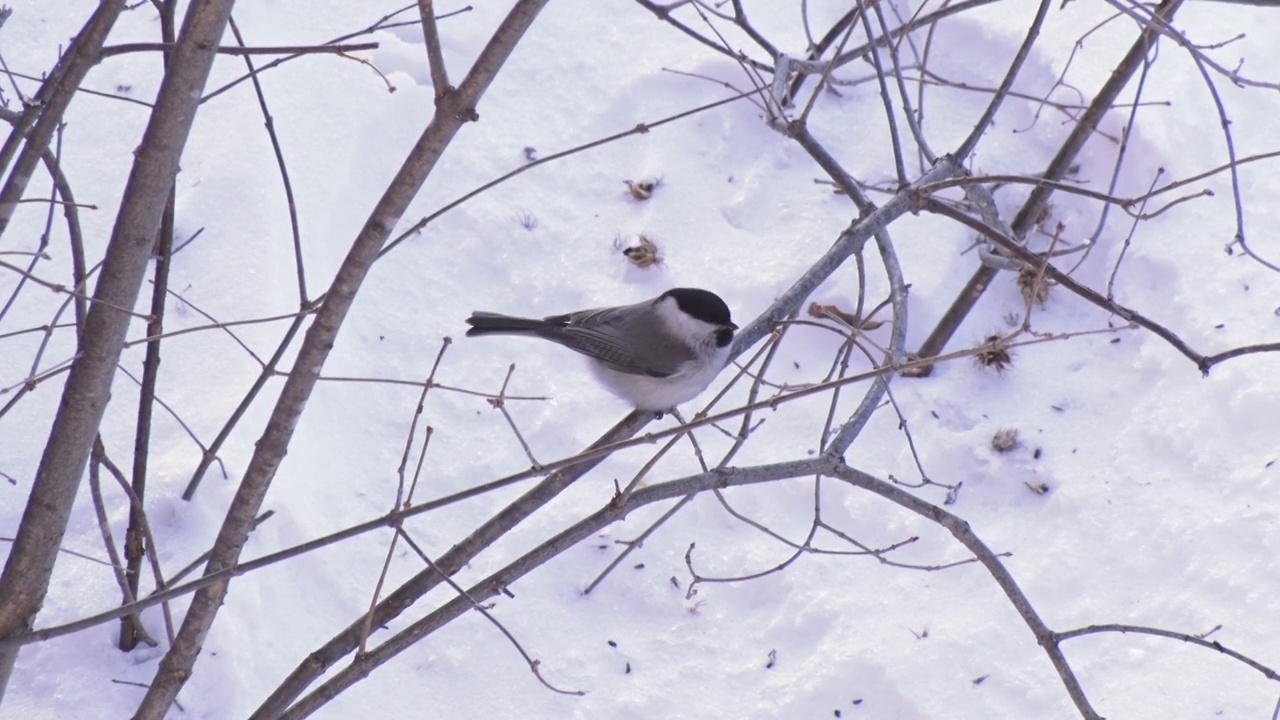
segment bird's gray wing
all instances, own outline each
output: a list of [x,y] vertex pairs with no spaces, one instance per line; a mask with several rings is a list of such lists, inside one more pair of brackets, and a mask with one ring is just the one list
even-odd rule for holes
[[[678,341],[669,343],[655,342],[651,339],[668,337],[670,331],[661,325],[661,321],[656,315],[633,312],[640,306],[624,307],[582,311],[568,315],[547,317],[546,321],[555,326],[542,331],[540,335],[600,361],[621,372],[656,377],[667,377],[677,372],[682,364],[695,358],[692,349]],[[623,337],[650,339],[643,343],[628,343]]]

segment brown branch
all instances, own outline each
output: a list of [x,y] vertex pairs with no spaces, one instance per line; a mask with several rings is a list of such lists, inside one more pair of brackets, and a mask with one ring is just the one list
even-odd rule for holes
[[286,710],[282,708],[270,717],[295,720],[305,717],[391,659],[479,603],[493,597],[513,583],[576,544],[645,505],[719,488],[746,486],[817,474],[835,478],[872,492],[947,529],[963,545],[972,552],[993,577],[1041,643],[1078,709],[1087,720],[1099,720],[1099,715],[1092,709],[1069,664],[1052,640],[1053,632],[1045,625],[998,557],[974,534],[965,521],[886,482],[829,459],[819,458],[747,468],[724,468],[643,488],[634,493],[625,505],[609,503],[473,586],[464,598],[457,598],[412,624],[329,678],[327,682]]
[[[59,552],[104,566],[109,567],[113,567],[112,563],[90,555],[65,548],[59,548]],[[11,543],[16,541],[14,537],[0,536],[0,542]],[[12,484],[14,481],[12,477],[4,473],[0,473],[0,475],[8,479]]]
[[[289,707],[279,706],[269,714],[264,713],[265,705],[252,718],[278,718],[282,720],[298,720],[309,715],[328,701],[407,648],[472,608],[472,603],[488,600],[522,577],[574,545],[643,506],[716,487],[763,482],[814,474],[830,464],[821,458],[805,460],[743,469],[719,469],[688,478],[638,489],[623,506],[610,501],[600,509],[543,543],[469,589],[466,596],[457,598],[410,625],[361,657],[355,659],[314,691]],[[441,570],[446,573],[450,571],[440,562]]]
[[497,396],[488,400],[491,407],[500,411],[524,452],[532,467],[537,468],[541,465],[534,456],[531,449],[505,405],[507,387],[516,368],[515,363],[511,363],[509,367],[503,383]]
[[[873,3],[863,0],[859,0],[859,6],[863,6],[859,19],[870,47],[869,55],[874,72],[875,79],[880,92],[881,103],[885,111],[886,128],[893,153],[895,174],[899,186],[904,186],[909,182],[906,172],[901,136],[888,87],[887,75],[871,25],[869,16],[865,6]],[[825,68],[799,120],[806,121],[819,93],[828,81],[836,66],[834,62],[829,62]],[[853,29],[851,24],[848,34],[843,38],[835,51],[837,55],[842,51]],[[893,43],[884,43],[891,47]]]
[[[131,315],[113,309],[134,307],[150,255],[150,240],[155,236],[194,117],[200,93],[212,65],[213,54],[206,49],[217,45],[231,0],[209,0],[191,9],[170,71],[165,74],[154,111],[138,147],[105,256],[104,270],[87,316],[82,349],[72,365],[18,534],[0,581],[0,639],[28,632],[44,599],[59,545],[105,408]],[[16,656],[16,649],[0,650],[0,688],[7,684]],[[124,6],[123,0],[105,0],[94,17],[113,18]],[[95,61],[100,39],[86,59]]]
[[[1132,76],[1142,64],[1160,32],[1154,24],[1146,27],[1114,70],[1090,106],[1083,114],[1043,174],[1043,178],[1055,182],[1066,176],[1075,159]],[[926,358],[940,354],[965,318],[995,278],[998,269],[983,265],[973,275],[917,352],[918,356]],[[1052,187],[1037,185],[1032,191],[1012,223],[1014,237],[1023,237],[1046,207],[1052,191]],[[1164,0],[1155,12],[1166,21],[1171,19],[1181,5],[1183,0]]]
[[[598,464],[604,456],[598,450],[630,436],[651,419],[652,413],[633,412],[590,446],[586,452],[598,454],[585,460],[579,460],[552,474],[483,524],[436,560],[436,568],[420,572],[387,596],[375,610],[374,621],[380,626],[395,618],[426,592],[440,584],[444,575],[455,574],[483,550],[498,540],[517,524],[558,495],[567,487]],[[355,648],[364,615],[358,621],[340,632],[313,653],[289,675],[251,716],[255,720],[277,717],[321,675]],[[433,500],[396,514],[401,519],[439,507],[440,500]],[[381,527],[386,521],[373,522],[373,527]]]
[[[530,655],[508,629],[482,604],[470,596],[470,594],[452,579],[446,576],[445,581],[458,595],[470,602],[472,607],[496,627],[513,646],[526,662],[536,679],[544,686],[555,693],[576,696],[586,695],[585,691],[562,689],[551,684],[542,674],[540,670],[541,662]],[[439,569],[425,552],[401,529],[397,527],[397,533],[404,537],[406,541],[425,563],[438,573]]]
[[439,33],[434,12],[434,0],[417,0],[431,77],[436,101],[440,100],[453,89],[449,83],[447,69],[444,62]]
[[[183,493],[183,500],[191,501],[199,485],[212,463],[216,461],[221,465],[222,461],[218,456],[218,452],[245,413],[255,400],[269,379],[275,376],[276,369],[309,314],[298,314],[285,333],[272,356],[263,367],[258,376],[217,435],[204,452]],[[224,479],[228,477],[225,467],[221,467]]]
[[1050,4],[1050,0],[1042,0],[1024,39],[1008,69],[1001,84],[977,123],[968,136],[953,153],[958,162],[963,163],[973,151],[984,134],[988,131],[996,113],[1018,77],[1043,24]]
[[[36,165],[48,147],[72,98],[90,69],[98,62],[103,43],[125,5],[125,0],[102,0],[31,101],[27,103],[16,126],[0,149],[0,174],[4,173],[12,160],[14,164],[0,192],[0,236],[6,230],[33,174]],[[0,658],[0,695],[7,681],[8,672],[4,658]],[[0,637],[4,634],[7,623],[0,619]],[[26,138],[20,154],[17,146]]]
[[740,0],[732,0],[733,16],[733,22],[747,34],[771,58],[776,58],[778,54],[777,48],[750,23]]
[[[370,34],[378,30],[399,27],[417,23],[388,23],[390,19],[414,7],[413,5],[408,5],[384,16],[368,27],[333,39],[324,44],[329,45],[338,44],[359,36]],[[226,92],[250,78],[250,75],[245,75],[217,88],[202,98],[201,103],[206,102]],[[291,54],[270,61],[257,68],[251,75],[257,75],[285,63],[304,56],[300,54]],[[454,16],[473,10],[469,5],[455,11],[437,16],[437,20]],[[351,57],[340,53],[339,57]]]
[[379,254],[380,259],[405,240],[419,232],[432,221],[472,198],[502,183],[535,167],[633,135],[646,134],[657,127],[760,93],[759,89],[753,89],[669,116],[650,123],[639,123],[633,128],[556,153],[529,162],[503,175],[468,192],[421,219],[386,245]]
[[[299,294],[299,306],[304,309],[308,308],[310,302],[308,298],[297,209],[292,185],[279,140],[275,130],[274,120],[267,106],[266,98],[250,55],[246,52],[244,59],[264,121],[264,123],[282,181],[290,223],[294,254],[295,269]],[[229,26],[237,42],[243,50],[245,43],[233,16],[229,21]],[[370,43],[376,49],[377,43]],[[327,47],[344,47],[342,46],[323,46]]]
[[1238,661],[1256,670],[1269,680],[1280,681],[1280,673],[1265,665],[1223,645],[1216,641],[1207,640],[1204,636],[1200,636],[1148,627],[1123,624],[1100,624],[1065,631],[1053,633],[1055,644],[1066,640],[1091,634],[1112,633],[1129,633],[1142,634],[1173,639],[1214,650]]
[[[265,317],[230,321],[219,321],[198,308],[195,304],[179,295],[169,291],[197,312],[210,320],[210,324],[190,327],[171,331],[165,334],[155,335],[150,335],[126,341],[125,348],[131,347],[145,343],[154,343],[164,339],[192,333],[216,329],[226,330],[231,327],[277,322],[290,319],[301,320],[314,313],[315,309],[311,307],[306,308],[300,311]],[[260,358],[232,333],[228,332],[245,351],[262,365]]]
[[772,68],[769,65],[735,52],[729,48],[702,35],[671,15],[671,9],[650,0],[636,0],[637,3],[654,14],[659,20],[663,20],[684,34],[707,47],[735,61],[745,63],[759,71],[771,72]]
[[[105,451],[99,438],[95,443],[92,451],[88,474],[91,498],[104,546],[110,561],[114,576],[127,605],[136,601],[136,588],[131,587],[127,577],[125,566],[121,561],[112,536],[101,489],[100,476],[100,468],[106,461]],[[154,648],[160,644],[146,632],[141,620],[140,613],[132,613],[121,618],[122,632],[127,631],[133,639],[134,647],[140,642]]]
[[[416,387],[422,387],[428,384],[423,381],[388,378],[321,375],[318,379],[323,382],[383,384]],[[490,393],[448,385],[431,380],[428,387],[474,396],[490,400],[496,400],[500,396]],[[504,395],[503,400],[536,401],[546,401],[551,398],[544,396],[535,396],[513,395]],[[276,373],[282,375],[286,373]]]
[[[302,46],[263,46],[259,47],[233,46],[221,46],[214,48],[213,53],[235,56],[272,55],[290,55],[297,56],[313,54],[342,54],[352,52],[375,50],[380,47],[379,43],[373,42],[364,43]],[[107,46],[102,49],[101,57],[105,58],[124,54],[140,52],[170,52],[175,49],[175,43],[157,42],[141,42]]]
[[[417,424],[425,410],[425,399],[432,386],[433,379],[452,340],[446,337],[443,342],[419,396],[406,438],[405,445],[397,471],[398,482],[396,496],[392,506],[392,511],[411,505],[418,483],[428,447],[434,431],[434,427],[427,425],[424,429],[424,438],[412,481],[406,494],[406,482],[405,473],[415,434]],[[395,523],[394,533],[372,596],[364,627],[362,628],[358,652],[362,654],[365,650],[365,644],[372,627],[372,617],[386,578],[397,542],[402,535],[409,541],[408,535],[403,532],[403,523]]]
[[[170,584],[178,582],[195,571],[206,563],[211,553],[211,549],[202,553],[174,574],[169,580]],[[256,530],[262,523],[274,516],[275,510],[268,510],[258,516],[255,520],[252,530]],[[164,591],[158,590],[152,593],[152,596]],[[192,587],[191,591],[197,588]]]
[[[465,123],[478,120],[475,107],[547,0],[519,0],[501,23],[457,90],[440,99],[436,112],[352,244],[307,334],[261,438],[258,442],[219,534],[206,569],[206,575],[236,566],[250,528],[286,451],[339,331],[370,268],[397,223],[458,131]],[[161,662],[151,687],[138,711],[137,720],[160,720],[186,681],[227,592],[228,583],[219,583],[197,591],[176,641]]]
[[[582,591],[582,595],[588,595],[633,552],[641,547],[647,538],[693,499],[694,495],[687,495],[669,509],[653,523],[633,539],[622,543],[625,547]],[[748,362],[740,366],[739,377],[749,375],[749,370],[763,354],[764,359],[748,393],[747,402],[751,403],[757,399],[763,376],[767,371],[778,351],[785,328],[781,328],[763,345]],[[741,428],[732,446],[719,463],[720,467],[727,465],[744,443],[751,430],[752,413],[745,413],[743,417]],[[683,435],[674,435],[638,472],[627,488],[634,488],[658,460],[676,444]],[[617,499],[625,501],[629,491],[625,490],[617,495]]]
[[36,284],[58,293],[64,293],[72,297],[105,307],[107,311],[113,311],[146,321],[150,320],[149,316],[136,313],[129,309],[111,300],[101,297],[101,292],[90,296],[79,290],[69,288],[63,284],[45,280],[22,268],[4,261],[0,261],[0,267],[14,272]]
[[[144,549],[142,527],[146,520],[144,507],[148,461],[152,427],[152,415],[161,359],[159,341],[147,344],[140,387],[134,446],[130,519],[125,538],[126,576],[131,594],[124,598],[124,602],[131,602],[138,592]],[[154,279],[150,318],[147,327],[148,335],[163,335],[163,321],[173,243],[175,198],[172,190],[167,199],[156,244]],[[128,652],[136,647],[138,639],[134,634],[135,623],[123,623],[118,647]]]
[[[91,452],[92,462],[101,464],[115,480],[132,505],[142,507],[123,473],[108,457],[99,437],[95,442],[94,448]],[[166,586],[166,581],[158,560],[159,552],[145,512],[143,512],[139,528],[153,573],[157,590],[163,590]],[[167,640],[171,643],[174,637],[174,627],[172,614],[168,602],[161,604],[163,618],[164,618]],[[127,598],[125,604],[135,602],[133,598]],[[136,590],[130,592],[136,595]]]
[[[98,91],[85,87],[81,87],[77,92],[87,95],[115,100],[144,107],[150,109],[155,107],[150,103],[120,94]],[[5,74],[18,78],[36,82],[42,82],[45,78],[10,70],[6,70]]]
[[[165,580],[160,572],[145,510],[145,493],[154,406],[161,359],[159,341],[147,345],[140,388],[134,447],[132,488],[121,475],[117,478],[128,493],[130,501],[130,519],[125,538],[126,576],[130,592],[125,595],[123,603],[132,602],[138,594],[142,563],[148,539],[156,585],[163,590]],[[176,200],[175,188],[170,187],[155,244],[155,265],[150,319],[147,326],[147,335],[162,335],[170,267],[172,262]],[[173,16],[176,3],[170,2],[160,6],[162,39],[171,49],[176,39]],[[136,630],[142,627],[140,623],[122,622],[118,646],[123,651],[132,651],[137,644]],[[174,641],[174,629],[169,607],[166,603],[164,609],[168,643]],[[166,70],[172,65],[173,51],[167,48],[162,59]],[[108,462],[103,448],[100,453],[104,462]],[[179,423],[195,438],[180,418]],[[100,440],[94,449],[100,451]],[[197,439],[197,446],[204,447]]]
[[920,208],[948,217],[981,233],[1001,247],[1005,252],[1032,267],[1042,268],[1045,275],[1059,285],[1094,305],[1116,315],[1129,322],[1147,329],[1162,338],[1181,354],[1194,362],[1203,375],[1207,376],[1213,366],[1228,359],[1256,353],[1280,351],[1280,342],[1259,344],[1236,348],[1210,356],[1203,355],[1191,347],[1171,330],[1138,312],[1116,302],[1077,282],[1069,275],[1046,263],[1045,259],[1027,250],[1014,240],[988,225],[966,214],[932,198],[921,198]]
[[1054,639],[1054,633],[1049,629],[998,557],[981,541],[964,520],[891,484],[840,463],[829,470],[831,475],[876,494],[947,529],[955,538],[971,552],[991,575],[1032,632],[1052,663],[1077,708],[1086,720],[1101,720],[1101,716],[1092,708],[1072,669]]
[[[66,624],[47,627],[10,638],[0,638],[0,650],[19,647],[75,633],[119,618],[125,615],[288,560],[369,532],[396,525],[404,521],[511,485],[534,476],[532,471],[524,471],[390,513],[213,573],[207,573],[201,578],[154,593],[132,605],[113,608]],[[751,403],[713,416],[698,418],[687,424],[628,440],[613,438],[629,438],[653,416],[648,413],[633,413],[585,450],[570,458],[552,463],[550,467],[563,471],[554,474],[515,503],[490,521],[504,532],[537,509],[520,506],[534,499],[544,504],[579,477],[598,464],[597,460],[621,449],[651,443],[680,434],[693,427],[721,422],[739,416],[747,418],[757,410],[771,409],[789,401],[828,391],[837,386],[859,382],[889,372],[892,368],[881,368],[836,381],[818,384],[782,396]],[[485,538],[492,534],[489,544],[503,533],[490,528],[483,537],[474,533],[464,543],[459,555],[468,559],[487,546]],[[1006,345],[1011,348],[1053,341],[1064,335],[1043,337]],[[972,356],[982,348],[948,354],[931,362]],[[174,583],[209,556],[207,552],[192,565],[175,574],[169,581]],[[898,370],[920,366],[924,361],[899,365]],[[255,525],[270,516],[269,512],[255,519]],[[638,488],[634,494],[643,494],[652,488]],[[510,523],[506,528],[499,528],[498,520]],[[443,567],[448,554],[438,562]],[[461,561],[456,555],[451,561]]]

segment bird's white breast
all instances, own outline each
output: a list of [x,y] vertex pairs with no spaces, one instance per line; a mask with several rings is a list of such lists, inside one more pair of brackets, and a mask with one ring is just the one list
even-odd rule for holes
[[611,392],[642,410],[667,411],[698,396],[715,378],[727,363],[729,345],[715,350],[705,361],[689,363],[679,373],[663,378],[620,372],[594,360],[589,361],[589,366],[599,382]]

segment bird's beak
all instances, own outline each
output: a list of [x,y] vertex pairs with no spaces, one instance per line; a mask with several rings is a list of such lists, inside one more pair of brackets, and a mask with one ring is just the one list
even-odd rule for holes
[[729,324],[728,322],[728,327],[733,330],[737,330],[740,328],[735,324],[731,322]]

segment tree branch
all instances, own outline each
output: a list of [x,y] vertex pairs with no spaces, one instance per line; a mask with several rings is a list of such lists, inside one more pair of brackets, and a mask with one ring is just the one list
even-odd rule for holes
[[[103,268],[86,320],[82,349],[73,363],[15,542],[0,580],[0,639],[29,631],[46,594],[58,548],[105,408],[131,316],[112,307],[134,308],[157,229],[213,58],[212,48],[220,38],[231,0],[211,0],[192,6],[171,68],[162,82],[157,104],[139,145],[107,250]],[[0,692],[6,686],[16,658],[16,649],[0,650]],[[108,0],[99,7],[100,13],[118,12],[124,1]]]
[[[1128,81],[1141,65],[1152,44],[1160,33],[1160,28],[1150,24],[1141,34],[1117,66],[1092,103],[1080,118],[1043,175],[1045,179],[1054,182],[1061,180],[1067,173],[1081,149],[1094,132],[1104,116],[1112,107]],[[997,274],[997,269],[984,265],[977,270],[918,351],[919,357],[934,357],[941,353],[959,326],[981,297]],[[1032,227],[1046,206],[1054,188],[1048,185],[1036,185],[1012,223],[1014,237],[1020,238]],[[1182,0],[1164,0],[1155,12],[1166,21],[1170,20],[1182,4]]]
[[[267,490],[285,454],[299,420],[357,292],[382,246],[448,145],[464,123],[478,119],[474,108],[547,0],[520,0],[511,10],[479,56],[458,90],[441,99],[435,114],[354,241],[308,331],[264,433],[258,442],[218,536],[205,573],[215,573],[235,566]],[[227,591],[227,582],[204,587],[196,594],[175,643],[163,659],[135,720],[160,720],[189,675]]]

